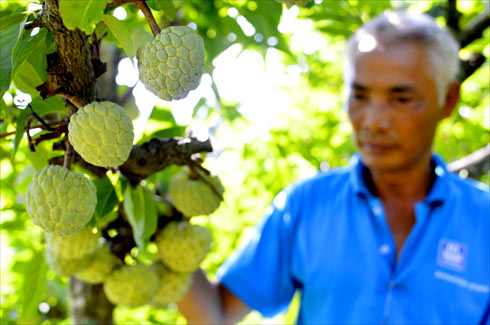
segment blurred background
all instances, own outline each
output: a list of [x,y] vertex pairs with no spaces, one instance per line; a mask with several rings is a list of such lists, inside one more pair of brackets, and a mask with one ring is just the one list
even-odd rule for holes
[[[96,26],[95,33],[101,40],[101,61],[107,62],[107,71],[99,80],[99,97],[119,103],[127,109],[135,126],[135,143],[142,143],[152,138],[191,135],[203,140],[209,138],[215,151],[206,156],[205,167],[220,177],[226,189],[224,203],[211,217],[196,217],[197,222],[212,228],[214,239],[212,249],[202,266],[211,278],[224,259],[252,234],[251,228],[277,193],[295,179],[347,164],[355,149],[347,116],[342,106],[342,67],[344,42],[360,25],[384,10],[393,8],[426,13],[436,18],[438,23],[449,27],[462,44],[460,56],[466,67],[460,103],[454,114],[440,125],[433,149],[448,162],[457,161],[490,143],[490,68],[488,60],[490,53],[489,2],[481,0],[431,1],[310,0],[304,7],[267,0],[174,0],[166,11],[153,11],[160,26],[187,25],[196,30],[205,40],[206,61],[200,86],[183,100],[171,102],[162,101],[146,90],[138,80],[137,61],[115,45],[116,38],[102,23]],[[47,141],[40,144],[34,154],[29,150],[26,137],[15,135],[15,124],[26,104],[59,106],[63,110],[63,101],[58,95],[43,102],[34,86],[42,83],[46,75],[35,63],[42,61],[53,46],[53,40],[47,34],[45,52],[34,50],[18,69],[1,100],[0,149],[0,267],[0,323],[5,324],[72,324],[68,309],[70,299],[67,288],[68,279],[58,276],[45,267],[43,252],[43,231],[34,225],[24,209],[24,194],[33,174],[53,156],[52,143]],[[174,304],[163,311],[147,307],[132,309],[117,307],[114,314],[116,324],[185,323]],[[127,26],[136,48],[152,39],[150,28],[134,4],[105,9]],[[252,312],[242,323],[266,324],[295,323],[298,305],[297,296],[286,313],[267,320]],[[39,1],[1,0],[1,17],[12,12],[35,12],[42,8]],[[176,167],[170,167],[146,180],[149,187],[164,186]],[[461,177],[472,176],[489,184],[488,163],[484,172],[472,175],[465,169],[459,171]],[[475,25],[481,32],[472,38],[465,38]],[[41,31],[32,29],[31,36]]]

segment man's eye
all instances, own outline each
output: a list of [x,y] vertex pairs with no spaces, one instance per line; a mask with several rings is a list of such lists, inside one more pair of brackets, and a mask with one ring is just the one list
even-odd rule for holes
[[366,98],[366,95],[362,93],[358,93],[354,92],[352,97],[354,98],[352,99],[358,100],[362,100]]
[[401,103],[408,103],[412,101],[412,98],[406,97],[397,97],[395,98],[396,102]]

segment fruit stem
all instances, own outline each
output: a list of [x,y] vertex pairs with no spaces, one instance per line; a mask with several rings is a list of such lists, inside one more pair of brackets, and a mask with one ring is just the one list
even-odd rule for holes
[[154,36],[158,35],[159,34],[161,30],[157,23],[156,22],[154,17],[150,9],[147,4],[144,0],[134,0],[133,3],[141,10],[145,17],[147,21]]
[[83,107],[87,104],[87,102],[81,98],[75,95],[73,95],[66,93],[60,93],[60,95],[67,99],[75,106],[79,109]]
[[72,163],[74,159],[74,152],[73,148],[68,139],[68,136],[66,136],[65,141],[66,150],[65,153],[63,167],[69,169],[70,169]]

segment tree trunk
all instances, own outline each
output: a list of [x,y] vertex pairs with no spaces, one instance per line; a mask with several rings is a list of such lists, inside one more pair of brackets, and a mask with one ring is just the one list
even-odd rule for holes
[[113,311],[115,307],[107,298],[104,293],[102,284],[96,285],[91,285],[74,278],[70,278],[70,283],[71,303],[70,307],[73,320],[75,324],[113,324]]

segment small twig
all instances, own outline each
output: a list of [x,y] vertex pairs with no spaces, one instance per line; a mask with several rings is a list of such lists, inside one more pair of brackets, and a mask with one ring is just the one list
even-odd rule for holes
[[27,118],[26,123],[26,131],[29,147],[29,149],[33,152],[35,152],[35,147],[33,143],[32,138],[31,138],[29,130],[30,130],[30,124],[34,117],[35,116],[31,115]]
[[33,116],[40,122],[43,128],[44,129],[50,131],[54,131],[54,129],[46,122],[35,112],[30,104],[28,104],[28,108],[29,107],[31,111]]
[[158,35],[161,31],[160,27],[158,26],[152,13],[146,2],[143,0],[134,0],[133,2],[135,3],[142,12],[144,14],[145,18],[147,21],[154,36]]
[[[4,138],[13,135],[15,135],[16,131],[11,131],[13,132],[9,132],[1,134],[0,133],[0,138]],[[47,123],[51,126],[55,126],[60,125],[66,122],[50,122],[52,123]],[[44,126],[40,125],[30,126],[31,131],[32,129],[43,128],[44,130]]]
[[65,141],[66,152],[65,153],[63,167],[69,169],[70,169],[72,162],[73,164],[74,156],[74,151],[72,146],[69,141],[68,136],[66,136]]

